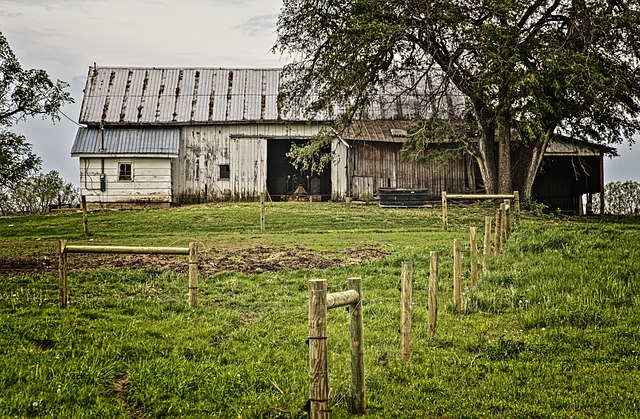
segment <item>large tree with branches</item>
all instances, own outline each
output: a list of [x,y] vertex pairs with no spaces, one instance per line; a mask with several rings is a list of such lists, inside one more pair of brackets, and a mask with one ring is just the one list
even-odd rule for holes
[[41,161],[32,151],[32,147],[24,136],[10,131],[13,125],[28,118],[39,116],[43,118],[51,117],[53,121],[59,120],[59,114],[61,109],[65,104],[73,102],[70,94],[66,91],[68,84],[59,80],[54,84],[46,72],[40,69],[24,70],[17,59],[4,36],[0,32],[0,193],[2,188],[10,187],[25,179],[39,169]]
[[[439,112],[432,112],[426,126],[447,123],[451,129],[428,129],[430,133],[441,131],[464,134],[456,137],[477,161],[487,193],[520,191],[524,199],[528,199],[546,147],[555,136],[563,135],[604,144],[630,142],[640,126],[640,7],[636,1],[618,0],[355,0],[345,1],[310,0],[285,0],[278,22],[275,50],[290,57],[283,97],[287,106],[305,106],[312,118],[316,112],[348,103],[348,111],[335,120],[344,127],[376,99],[383,87],[408,80],[410,75],[437,73],[441,76],[436,94],[444,94],[454,88],[465,97],[467,108],[453,118],[442,118]],[[420,150],[426,139],[414,134],[405,146]]]

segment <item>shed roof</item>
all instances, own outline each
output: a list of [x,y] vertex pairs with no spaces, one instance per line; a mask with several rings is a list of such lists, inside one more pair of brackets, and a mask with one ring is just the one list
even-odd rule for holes
[[375,121],[354,121],[341,135],[343,139],[347,140],[366,141],[391,142],[404,143],[407,138],[409,130],[415,125],[415,121],[399,120],[377,120]]
[[[126,125],[139,124],[172,125],[290,121],[307,121],[304,109],[284,110],[278,101],[282,80],[282,69],[171,68],[148,68],[102,67],[91,66],[89,70],[79,120],[81,124],[96,125],[102,123],[109,125]],[[394,92],[383,92],[362,116],[365,119],[411,119],[426,116],[422,113],[433,111],[425,102],[432,81],[412,80],[410,89],[404,87]],[[315,116],[316,121],[329,121],[334,115],[327,113]]]
[[79,128],[71,151],[72,156],[89,155],[135,155],[139,154],[177,157],[179,153],[180,139],[180,128],[172,128],[120,129],[108,129],[104,130],[83,128]]

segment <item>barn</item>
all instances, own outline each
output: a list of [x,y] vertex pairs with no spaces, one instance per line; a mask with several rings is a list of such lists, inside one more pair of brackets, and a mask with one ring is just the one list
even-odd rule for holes
[[[312,122],[299,110],[284,110],[278,99],[282,79],[280,69],[161,68],[99,67],[94,65],[89,70],[79,117],[80,125],[70,154],[80,160],[80,187],[89,208],[113,208],[154,207],[222,200],[254,200],[264,191],[275,201],[301,197],[316,200],[373,199],[380,188],[425,188],[437,200],[442,190],[457,193],[479,192],[482,186],[475,162],[461,153],[445,162],[422,164],[402,159],[400,153],[410,125],[417,118],[426,117],[420,102],[428,83],[418,84],[414,93],[390,100],[383,98],[368,111],[364,119],[337,136],[330,147],[335,156],[329,169],[319,175],[296,170],[286,155],[293,143],[303,143],[314,137],[331,120],[332,112],[317,115]],[[603,149],[591,145],[567,143],[548,159],[546,175],[534,187],[537,198],[543,202],[548,198],[568,211],[578,211],[579,195],[601,191]],[[579,159],[586,178],[575,179],[575,159]],[[559,179],[572,185],[560,191],[553,187]],[[449,107],[461,102],[462,98],[451,96]],[[448,147],[442,143],[433,147]]]

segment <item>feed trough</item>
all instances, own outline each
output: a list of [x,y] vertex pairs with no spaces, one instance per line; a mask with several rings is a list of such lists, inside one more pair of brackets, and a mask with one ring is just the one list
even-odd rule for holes
[[427,188],[417,188],[413,189],[405,188],[378,188],[378,194],[380,207],[385,208],[423,208],[428,206],[427,201],[429,195]]

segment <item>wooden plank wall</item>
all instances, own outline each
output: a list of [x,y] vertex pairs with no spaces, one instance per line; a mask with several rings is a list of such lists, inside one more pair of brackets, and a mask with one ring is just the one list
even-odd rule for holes
[[[181,132],[181,146],[179,158],[175,163],[173,181],[174,199],[178,202],[200,202],[214,200],[247,200],[258,199],[260,193],[266,189],[267,163],[267,136],[296,138],[303,137],[309,138],[318,132],[318,126],[304,123],[297,124],[231,124],[184,127]],[[220,179],[220,165],[230,165],[230,179]]]
[[377,192],[377,188],[425,188],[432,193],[434,199],[439,199],[442,189],[456,193],[466,193],[475,192],[475,175],[474,168],[469,159],[461,155],[447,163],[440,163],[435,160],[425,164],[405,160],[400,157],[401,143],[367,142],[354,142],[351,153],[353,196],[357,199],[371,199]]
[[[167,158],[132,157],[109,157],[104,159],[104,172],[106,176],[106,191],[100,191],[100,177],[102,170],[102,158],[80,158],[80,182],[81,194],[85,195],[88,205],[93,208],[100,207],[104,204],[125,203],[154,204],[170,204],[172,197],[171,159]],[[119,181],[119,163],[132,163],[133,181]]]

